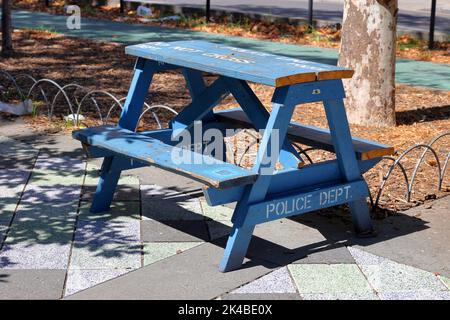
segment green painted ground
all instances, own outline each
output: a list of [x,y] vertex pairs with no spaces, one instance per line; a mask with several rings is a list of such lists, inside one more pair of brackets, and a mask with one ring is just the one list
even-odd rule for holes
[[[82,25],[80,30],[69,30],[66,26],[67,17],[42,13],[23,11],[15,11],[13,15],[13,24],[15,28],[44,28],[70,36],[98,40],[119,42],[126,44],[130,44],[154,41],[168,41],[192,39],[199,39],[220,42],[235,46],[285,55],[312,61],[331,64],[336,64],[337,56],[336,50],[307,46],[285,44],[277,42],[263,41],[245,38],[177,29],[154,27],[136,24],[130,24],[82,18]],[[450,90],[450,65],[401,59],[397,63],[397,82],[412,85],[429,87],[439,89]]]

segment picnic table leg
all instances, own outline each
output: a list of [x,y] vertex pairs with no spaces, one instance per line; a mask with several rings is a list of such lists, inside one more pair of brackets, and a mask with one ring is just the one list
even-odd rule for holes
[[[360,171],[353,147],[349,126],[345,111],[345,106],[342,99],[336,100],[328,100],[324,101],[324,105],[328,122],[337,159],[341,173],[346,180],[350,182],[351,181],[363,180]],[[373,233],[373,227],[366,199],[363,198],[349,203],[352,219],[356,232],[361,235]]]
[[[259,173],[259,177],[253,185],[247,187],[242,198],[237,204],[232,219],[233,227],[228,240],[224,255],[220,264],[219,269],[224,272],[236,269],[241,266],[246,254],[255,226],[246,224],[246,220],[248,211],[248,205],[252,203],[264,200],[271,181],[272,176],[275,169],[275,165],[280,155],[281,147],[285,139],[290,121],[295,105],[290,103],[284,104],[287,97],[287,88],[276,90],[272,102],[273,108],[265,129],[257,155],[253,170]],[[272,150],[273,147],[278,150]]]
[[[187,68],[183,68],[182,70],[191,98],[193,99],[198,96],[207,88],[205,84],[203,76],[201,71],[196,70]],[[221,140],[221,151],[223,152],[218,152],[214,149],[211,155],[217,159],[222,161],[226,161],[226,147],[225,140]],[[205,122],[214,120],[214,114],[213,110],[209,110],[207,113],[196,121],[201,121]],[[203,155],[206,149],[203,147],[201,151]]]
[[[225,78],[229,86],[230,91],[242,109],[250,120],[256,130],[264,129],[265,128],[270,115],[261,102],[252,90],[246,81],[229,78]],[[284,168],[297,167],[303,160],[291,143],[287,137],[286,137],[283,143],[279,159]]]
[[[156,64],[152,61],[138,58],[136,62],[134,75],[130,87],[119,121],[119,126],[126,129],[134,131],[137,125],[148,90],[154,74],[157,70]],[[101,174],[90,210],[92,212],[99,212],[109,210],[121,172],[115,165],[114,156],[105,157],[102,165]]]

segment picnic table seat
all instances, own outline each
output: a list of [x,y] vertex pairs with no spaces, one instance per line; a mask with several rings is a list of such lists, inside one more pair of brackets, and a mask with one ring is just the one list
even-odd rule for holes
[[[327,151],[334,152],[333,144],[330,132],[329,130],[307,125],[292,121],[288,130],[288,136],[291,141],[296,142],[315,148],[322,149]],[[352,136],[352,142],[356,155],[359,160],[367,160],[377,158],[388,155],[392,155],[394,152],[394,148],[386,145]],[[249,128],[253,127],[245,112],[240,108],[232,108],[234,109],[218,110],[213,113],[219,120],[229,122],[232,124],[237,124],[241,127]]]
[[[73,137],[86,145],[96,147],[104,150],[110,153],[131,158],[143,163],[156,166],[197,180],[211,186],[219,189],[253,183],[256,179],[257,175],[251,171],[229,163],[221,161],[208,155],[204,155],[167,144],[162,141],[144,134],[141,134],[115,126],[105,125],[78,130],[73,132]],[[197,161],[183,162],[183,157],[190,159],[194,159]],[[205,166],[205,162],[214,166],[214,167]]]

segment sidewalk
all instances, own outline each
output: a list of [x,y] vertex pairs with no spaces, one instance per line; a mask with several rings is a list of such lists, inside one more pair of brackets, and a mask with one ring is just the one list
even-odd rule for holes
[[88,209],[98,178],[99,161],[84,161],[80,145],[68,135],[36,135],[20,119],[13,122],[0,121],[0,248],[0,299],[58,299],[64,297],[75,299],[387,299],[450,299],[450,249],[441,246],[450,242],[449,197],[435,201],[431,209],[420,207],[375,223],[380,235],[375,238],[361,239],[354,237],[349,224],[339,218],[313,213],[293,219],[283,219],[258,226],[252,241],[247,262],[241,269],[227,273],[218,272],[218,265],[229,230],[232,209],[223,206],[207,207],[198,183],[155,168],[144,168],[128,171],[121,178],[111,211],[93,215]]
[[[192,39],[200,39],[225,43],[230,45],[269,52],[322,63],[336,64],[338,54],[336,50],[307,46],[303,46],[256,40],[242,37],[237,37],[178,29],[154,27],[136,24],[131,24],[82,18],[81,30],[69,30],[66,26],[67,17],[43,13],[23,11],[13,11],[13,24],[15,28],[46,28],[70,36],[95,40],[109,41],[130,44],[154,41],[168,41]],[[450,90],[450,65],[401,59],[397,61],[396,78],[397,82],[410,85],[427,87],[445,90]]]

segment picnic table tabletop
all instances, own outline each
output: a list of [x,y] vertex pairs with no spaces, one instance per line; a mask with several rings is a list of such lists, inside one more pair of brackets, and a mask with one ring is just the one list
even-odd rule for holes
[[335,79],[350,78],[353,74],[353,70],[341,67],[307,61],[286,56],[278,55],[220,44],[204,41],[192,40],[190,41],[152,42],[134,45],[126,47],[126,53],[135,56],[181,67],[199,70],[242,80],[278,87],[300,83]]

